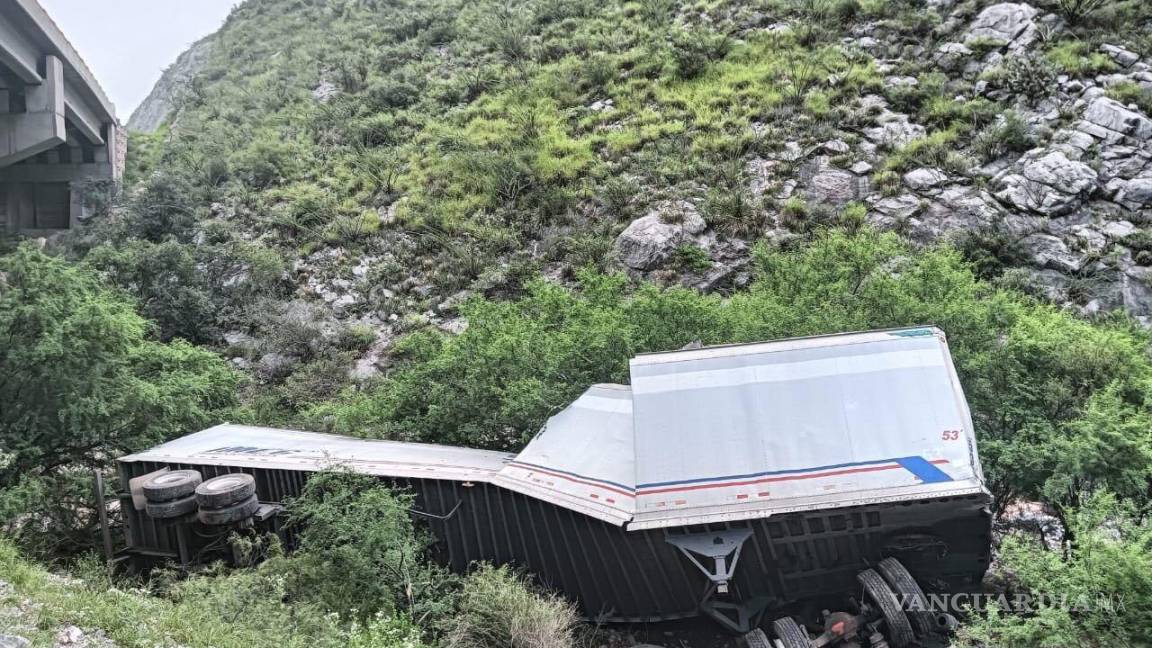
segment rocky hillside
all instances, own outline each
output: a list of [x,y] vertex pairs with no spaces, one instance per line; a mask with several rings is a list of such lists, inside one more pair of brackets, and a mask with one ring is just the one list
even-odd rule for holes
[[[1152,312],[1152,8],[1141,0],[1048,0],[1034,5],[967,0],[814,0],[593,2],[409,0],[397,1],[250,0],[237,8],[224,27],[180,59],[133,122],[142,131],[164,118],[170,129],[135,141],[137,182],[105,230],[76,244],[151,306],[164,334],[217,345],[263,381],[279,382],[323,356],[331,394],[348,368],[357,380],[386,370],[394,338],[425,323],[459,331],[458,306],[470,295],[515,296],[526,279],[539,275],[566,282],[583,266],[624,270],[633,277],[727,294],[750,282],[749,262],[755,245],[795,247],[827,228],[893,230],[924,247],[944,240],[959,247],[986,278],[1089,315],[1120,309],[1148,325]],[[138,270],[163,258],[167,279]],[[111,252],[99,237],[133,240]],[[291,342],[301,328],[317,339]]]
[[154,133],[168,120],[182,96],[191,86],[195,77],[200,73],[210,55],[213,41],[208,37],[195,43],[186,51],[167,69],[149,94],[133,112],[127,124],[129,131],[143,133]]

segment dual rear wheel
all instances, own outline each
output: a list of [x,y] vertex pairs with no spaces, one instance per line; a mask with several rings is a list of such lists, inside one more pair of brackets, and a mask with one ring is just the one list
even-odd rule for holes
[[175,470],[156,475],[142,484],[141,489],[146,499],[145,510],[149,516],[158,519],[176,519],[196,512],[201,523],[212,526],[220,526],[242,521],[254,515],[259,507],[254,479],[251,475],[243,473],[226,474],[204,481],[197,470]]
[[[883,619],[888,645],[892,648],[907,648],[932,633],[934,628],[933,618],[926,605],[927,599],[920,587],[904,566],[896,558],[886,558],[876,565],[876,569],[867,569],[857,574],[857,580],[862,587],[865,595],[865,603]],[[811,648],[813,642],[807,630],[792,617],[783,617],[773,621],[772,628],[775,641],[770,640],[763,630],[757,629],[744,638],[749,648]],[[829,645],[839,640],[826,631],[819,645]]]

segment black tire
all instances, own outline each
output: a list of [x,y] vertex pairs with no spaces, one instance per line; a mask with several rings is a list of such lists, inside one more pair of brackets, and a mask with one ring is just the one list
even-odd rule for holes
[[774,648],[773,644],[768,638],[765,632],[761,628],[756,628],[742,637],[746,648]]
[[876,571],[869,569],[858,574],[857,579],[864,588],[865,592],[880,610],[886,624],[888,632],[888,641],[893,648],[904,648],[914,643],[915,639],[909,619],[903,611],[895,594]]
[[252,476],[244,473],[231,473],[210,479],[197,486],[195,490],[197,500],[202,508],[220,509],[245,501],[255,494],[255,481]]
[[189,495],[182,498],[165,502],[159,502],[147,501],[145,505],[145,512],[149,516],[156,519],[168,519],[181,517],[197,510],[197,502],[194,495]]
[[198,515],[200,522],[206,525],[213,526],[225,525],[241,521],[251,517],[257,510],[260,504],[254,495],[242,502],[223,508],[200,508]]
[[927,606],[928,600],[922,589],[900,561],[890,557],[880,561],[876,568],[894,592],[903,598],[905,602],[916,601],[918,609],[905,610],[917,636],[922,638],[932,634],[935,628],[934,615],[929,611]]
[[163,473],[149,479],[141,485],[142,491],[147,500],[154,502],[166,502],[180,499],[193,494],[196,489],[202,482],[201,474],[194,470],[177,470]]
[[773,630],[776,637],[781,643],[784,648],[810,648],[811,641],[807,632],[791,617],[783,617],[773,621]]

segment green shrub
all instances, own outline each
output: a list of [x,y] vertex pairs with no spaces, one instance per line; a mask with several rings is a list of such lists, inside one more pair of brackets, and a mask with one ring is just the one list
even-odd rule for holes
[[1152,90],[1144,85],[1131,81],[1125,81],[1125,82],[1113,85],[1107,88],[1106,95],[1124,104],[1134,104],[1143,112],[1147,114],[1152,114]]
[[351,629],[347,648],[429,648],[424,642],[421,630],[408,617],[391,617],[379,614],[361,625],[356,625]]
[[1041,56],[1029,54],[1008,55],[995,67],[983,73],[981,77],[996,87],[1033,100],[1049,96],[1059,71],[1053,63]]
[[988,162],[996,159],[1010,152],[1023,152],[1033,148],[1035,143],[1028,126],[1027,122],[1014,111],[1006,111],[995,124],[980,131],[974,139],[972,145],[975,152],[983,161]]
[[1058,10],[1068,21],[1074,25],[1079,24],[1083,22],[1113,0],[1056,0],[1056,6]]
[[965,44],[976,56],[981,58],[993,51],[996,51],[1008,44],[1005,41],[987,36],[981,36],[965,41]]
[[1066,40],[1053,45],[1045,54],[1048,59],[1065,73],[1074,77],[1089,77],[1104,73],[1114,72],[1119,66],[1104,52],[1092,51],[1088,43],[1080,40]]
[[1006,600],[1031,596],[1032,611],[991,610],[972,615],[959,632],[959,645],[966,648],[981,646],[1010,646],[1014,648],[1047,648],[1053,646],[1138,646],[1148,644],[1141,624],[1152,611],[1152,530],[1146,516],[1139,514],[1131,507],[1119,505],[1114,498],[1100,494],[1070,519],[1069,535],[1075,540],[1063,551],[1055,551],[1021,531],[1005,537],[1000,548],[1001,578],[1011,584]]
[[707,251],[695,245],[686,244],[677,248],[674,252],[671,260],[672,266],[682,271],[691,272],[702,272],[706,271],[712,267],[712,261],[710,256]]
[[697,29],[675,29],[669,33],[669,50],[674,73],[679,79],[692,79],[702,74],[710,62],[723,58],[731,48],[731,41],[726,35],[699,28]]
[[578,616],[573,606],[561,598],[535,592],[524,577],[518,575],[506,567],[497,568],[483,566],[465,579],[455,615],[445,620],[443,645],[447,648],[568,648],[574,645]]
[[0,488],[31,475],[50,475],[75,468],[108,466],[112,458],[214,423],[234,401],[238,378],[220,357],[182,342],[163,344],[147,339],[148,323],[134,312],[131,301],[105,286],[89,272],[26,246],[0,260],[0,337],[6,341],[0,349],[0,439],[5,454],[0,470]]
[[414,527],[410,511],[413,496],[393,489],[374,477],[336,470],[312,475],[300,496],[286,503],[289,524],[298,534],[298,551],[285,561],[271,564],[268,568],[283,574],[286,584],[286,595],[293,599],[313,603],[343,616],[354,616],[364,622],[379,613],[391,617],[401,610],[421,614],[436,608],[442,603],[437,593],[445,578],[438,569],[427,566],[421,559],[428,542]]
[[957,131],[949,129],[932,133],[924,137],[911,140],[892,153],[885,161],[883,170],[901,173],[920,167],[939,168],[955,173],[963,173],[966,169],[966,159],[956,152],[958,135]]
[[759,206],[738,187],[731,188],[717,188],[710,191],[703,207],[705,219],[711,226],[734,236],[749,238],[754,237],[762,232],[765,224],[765,217]]

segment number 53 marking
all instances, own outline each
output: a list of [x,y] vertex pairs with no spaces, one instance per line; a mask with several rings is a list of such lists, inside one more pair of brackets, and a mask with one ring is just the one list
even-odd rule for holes
[[942,434],[942,440],[948,441],[952,441],[959,440],[960,436],[960,430],[944,430]]

